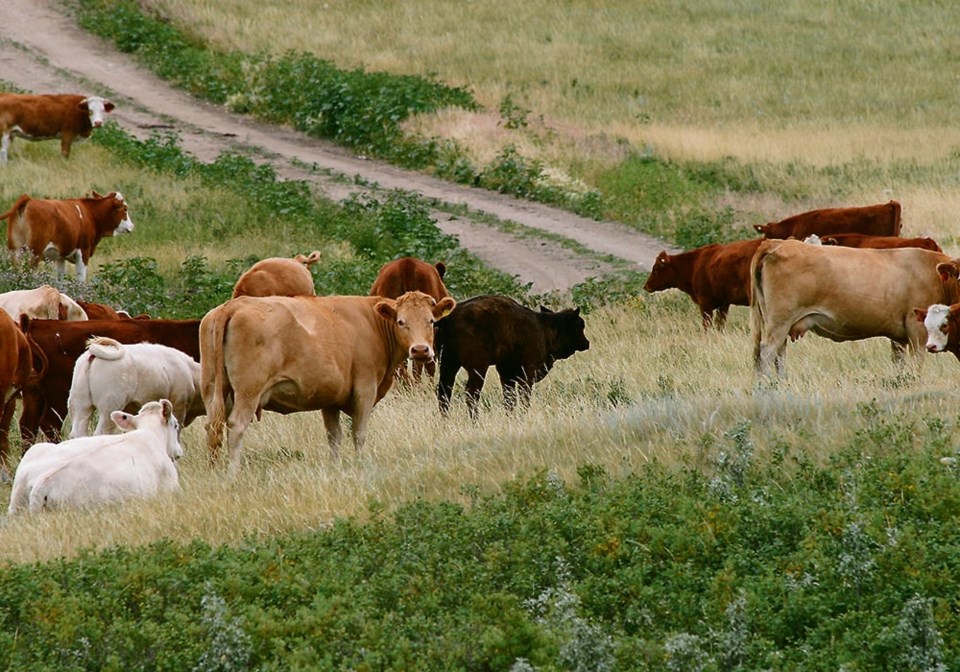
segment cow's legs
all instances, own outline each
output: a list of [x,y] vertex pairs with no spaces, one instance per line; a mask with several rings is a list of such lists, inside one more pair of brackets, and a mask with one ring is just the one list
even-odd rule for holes
[[[94,408],[91,406],[83,406],[76,404],[69,408],[69,413],[71,417],[71,423],[70,438],[74,438],[87,436],[89,432],[89,424],[92,417]],[[105,425],[103,415],[101,414],[94,434],[101,434],[101,423]]]
[[10,478],[9,468],[8,464],[9,460],[9,433],[15,409],[17,396],[15,395],[4,403],[2,414],[0,417],[0,482],[9,482]]
[[458,358],[454,356],[454,352],[445,352],[441,358],[440,363],[440,370],[437,391],[438,402],[441,413],[445,416],[448,414],[452,392],[456,376],[460,368],[460,363]]
[[723,332],[730,305],[725,306],[721,306],[716,309],[716,318],[714,323],[715,327],[718,332]]
[[326,430],[327,438],[332,455],[335,460],[339,458],[339,448],[342,438],[342,429],[340,421],[340,411],[336,409],[323,408],[321,412]]
[[477,410],[485,377],[486,369],[480,370],[468,368],[468,377],[466,385],[466,393],[468,409],[471,418],[476,421],[477,415]]
[[[98,409],[98,421],[94,431],[94,435],[101,435],[110,434],[114,426],[112,419],[110,417],[110,413],[104,410]],[[88,424],[83,424],[84,429],[88,428]]]
[[240,466],[240,460],[244,433],[255,416],[257,410],[256,401],[248,401],[236,395],[233,408],[230,413],[226,422],[229,465],[229,472],[233,477],[238,473]]
[[11,142],[11,132],[5,132],[0,139],[0,163],[6,164],[8,161],[9,150]]
[[[76,269],[76,278],[78,282],[86,282],[87,266],[81,254],[77,254],[75,263]],[[57,263],[58,276],[61,280],[65,274],[65,261],[61,259]]]

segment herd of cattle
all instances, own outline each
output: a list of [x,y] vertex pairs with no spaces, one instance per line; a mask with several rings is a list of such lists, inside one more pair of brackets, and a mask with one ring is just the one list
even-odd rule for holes
[[[371,410],[399,378],[411,384],[435,373],[440,361],[439,408],[447,414],[454,380],[460,368],[468,369],[467,404],[473,418],[486,371],[493,365],[500,375],[506,407],[527,403],[531,388],[559,360],[590,347],[579,310],[532,310],[505,296],[479,296],[456,304],[442,281],[447,267],[407,257],[384,264],[367,296],[316,296],[311,267],[321,255],[314,254],[261,260],[240,276],[230,299],[197,320],[134,318],[103,304],[75,301],[50,285],[0,294],[0,388],[4,401],[0,430],[0,474],[8,479],[10,434],[18,399],[21,403],[19,431],[25,450],[14,474],[9,514],[148,497],[179,487],[175,460],[183,454],[179,429],[205,414],[209,459],[217,461],[225,433],[231,473],[239,468],[244,430],[266,410],[281,413],[320,410],[334,456],[341,441],[340,414],[351,416],[354,445],[363,447]],[[96,192],[85,198],[54,200],[22,195],[0,218],[7,221],[8,247],[17,262],[27,255],[32,265],[51,259],[62,279],[66,260],[75,265],[78,280],[85,281],[88,262],[102,238],[134,230],[125,198],[118,191],[102,196]],[[84,96],[0,94],[1,163],[7,163],[11,137],[60,138],[65,159],[75,138],[88,136],[114,107],[108,100]],[[59,441],[68,414],[71,420],[68,439]],[[92,436],[88,436],[94,413],[98,420]]]
[[703,327],[723,328],[730,305],[750,306],[755,367],[760,377],[784,373],[786,343],[811,332],[838,342],[886,336],[892,342],[895,358],[902,359],[908,349],[913,353],[950,351],[960,358],[960,288],[957,275],[960,261],[947,256],[932,238],[901,238],[901,205],[895,201],[878,205],[814,210],[754,228],[764,237],[723,244],[711,244],[672,256],[664,252],[657,257],[644,288],[653,292],[676,287],[689,295],[700,309]]
[[[371,411],[398,379],[414,384],[439,366],[437,395],[440,412],[448,414],[456,375],[465,368],[468,412],[475,419],[486,370],[497,368],[507,409],[528,403],[532,387],[560,360],[590,348],[579,309],[534,311],[505,296],[477,296],[457,303],[444,286],[445,266],[407,257],[384,264],[367,296],[316,296],[310,266],[320,259],[317,253],[261,260],[240,276],[230,299],[196,320],[137,319],[104,305],[73,300],[49,285],[0,295],[0,388],[4,401],[0,430],[0,470],[8,478],[9,436],[18,398],[22,405],[18,427],[25,450],[14,474],[9,514],[146,497],[179,487],[175,460],[183,454],[179,429],[205,414],[208,454],[217,462],[225,433],[230,472],[238,470],[244,432],[265,410],[283,414],[319,409],[334,456],[342,439],[341,412],[351,417],[355,448],[362,448]],[[756,228],[763,238],[702,247],[676,255],[659,254],[644,288],[649,292],[677,288],[689,294],[700,309],[704,328],[723,328],[730,305],[751,306],[755,366],[761,375],[782,372],[786,343],[811,332],[839,341],[884,336],[901,358],[906,349],[954,352],[960,359],[960,293],[957,264],[930,238],[901,238],[901,206],[893,201],[879,206],[815,210]],[[24,193],[0,218],[7,221],[8,246],[16,258],[29,253],[32,264],[53,260],[61,278],[70,260],[82,282],[91,256],[102,238],[134,229],[125,199],[117,191],[103,196],[95,192],[88,198],[57,200],[34,199]],[[68,157],[72,140],[89,135],[114,105],[97,97],[0,94],[0,164],[7,161],[11,137],[60,138],[63,157]],[[68,414],[71,438],[57,442]],[[94,413],[99,417],[93,436],[87,436]]]

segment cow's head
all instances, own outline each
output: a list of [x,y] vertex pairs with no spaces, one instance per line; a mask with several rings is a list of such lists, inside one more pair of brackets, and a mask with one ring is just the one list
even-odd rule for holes
[[434,356],[434,323],[452,311],[456,304],[452,297],[445,297],[438,302],[428,295],[418,291],[404,293],[397,299],[382,298],[375,305],[375,310],[378,315],[394,325],[399,346],[403,349],[409,359],[424,362],[431,361]]
[[676,287],[676,281],[673,270],[672,257],[665,251],[661,251],[658,255],[652,267],[649,275],[643,289],[649,292],[654,292]]
[[589,349],[590,344],[585,334],[585,323],[580,314],[580,308],[570,309],[555,312],[541,305],[540,310],[542,315],[548,315],[550,326],[548,336],[550,355],[556,359],[565,359],[580,351],[585,351]]
[[122,193],[120,192],[111,192],[104,196],[93,189],[92,196],[99,199],[112,199],[111,204],[114,215],[111,221],[116,221],[118,225],[105,235],[116,235],[134,231],[134,224],[130,218],[128,205]]
[[762,235],[766,235],[768,229],[774,222],[766,224],[755,224],[754,227],[755,231],[756,231]]
[[174,461],[183,456],[183,450],[179,440],[180,434],[180,425],[173,413],[172,403],[165,398],[158,401],[152,401],[143,405],[136,416],[122,411],[114,411],[110,416],[117,427],[126,432],[142,429],[152,431],[162,437],[165,451],[169,458]]
[[79,104],[80,109],[88,113],[92,128],[98,128],[102,126],[104,122],[104,115],[112,111],[115,107],[113,103],[99,96],[93,96],[83,99]]
[[917,319],[924,324],[927,334],[926,351],[933,353],[939,353],[951,350],[956,350],[960,344],[960,331],[958,331],[958,314],[960,314],[960,303],[949,306],[942,304],[933,304],[926,309],[914,308],[914,312]]

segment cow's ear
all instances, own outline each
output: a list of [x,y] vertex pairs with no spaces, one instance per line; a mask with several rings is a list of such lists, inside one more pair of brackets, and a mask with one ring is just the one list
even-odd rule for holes
[[574,309],[573,314],[579,316],[581,311],[580,307],[579,306]]
[[173,415],[173,407],[171,401],[167,399],[160,399],[162,415],[165,422],[169,422],[170,419]]
[[917,320],[921,323],[925,321],[927,313],[927,309],[919,308],[913,308]]
[[554,311],[545,306],[541,305],[540,307],[540,311],[541,313],[545,313],[552,314]]
[[85,112],[89,112],[88,99],[84,99],[78,103],[78,108]]
[[456,306],[456,301],[451,297],[443,297],[433,308],[433,314],[436,319],[440,319],[448,315]]
[[95,190],[91,190],[92,197],[95,198],[103,198],[103,197],[99,192]]
[[937,271],[943,281],[947,281],[951,278],[958,278],[958,268],[954,263],[951,262],[947,263],[941,263],[936,266]]
[[444,262],[440,261],[435,263],[435,267],[437,271],[440,278],[443,279],[446,271],[446,267]]
[[396,319],[397,315],[396,301],[392,299],[382,299],[376,303],[374,307],[375,312],[385,320],[392,321]]
[[951,318],[955,317],[960,311],[960,303],[949,306],[948,311],[948,317]]
[[105,99],[104,104],[104,110],[108,113],[112,112],[115,108],[115,105],[110,101]]
[[111,413],[111,419],[117,427],[124,431],[131,431],[137,428],[132,415],[122,411],[115,411]]

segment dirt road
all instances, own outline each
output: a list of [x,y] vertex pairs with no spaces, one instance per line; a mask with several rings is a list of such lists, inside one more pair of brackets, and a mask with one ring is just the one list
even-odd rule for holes
[[[146,137],[156,128],[170,128],[179,134],[182,148],[202,161],[213,160],[221,151],[238,146],[251,147],[273,164],[280,177],[313,181],[331,198],[338,201],[357,189],[338,180],[296,167],[313,164],[323,171],[362,179],[386,189],[404,189],[444,203],[466,206],[470,213],[483,214],[526,226],[530,233],[515,236],[469,216],[452,217],[439,210],[434,213],[440,227],[488,264],[533,284],[534,291],[562,290],[613,267],[603,257],[608,254],[647,271],[664,243],[615,223],[593,221],[574,214],[492,192],[460,186],[356,156],[346,150],[286,129],[264,125],[195,99],[170,86],[103,41],[79,29],[54,0],[3,0],[0,4],[0,78],[32,93],[71,92],[108,96],[118,105],[111,117],[135,136]],[[577,252],[556,241],[557,236],[573,241],[592,253]]]

